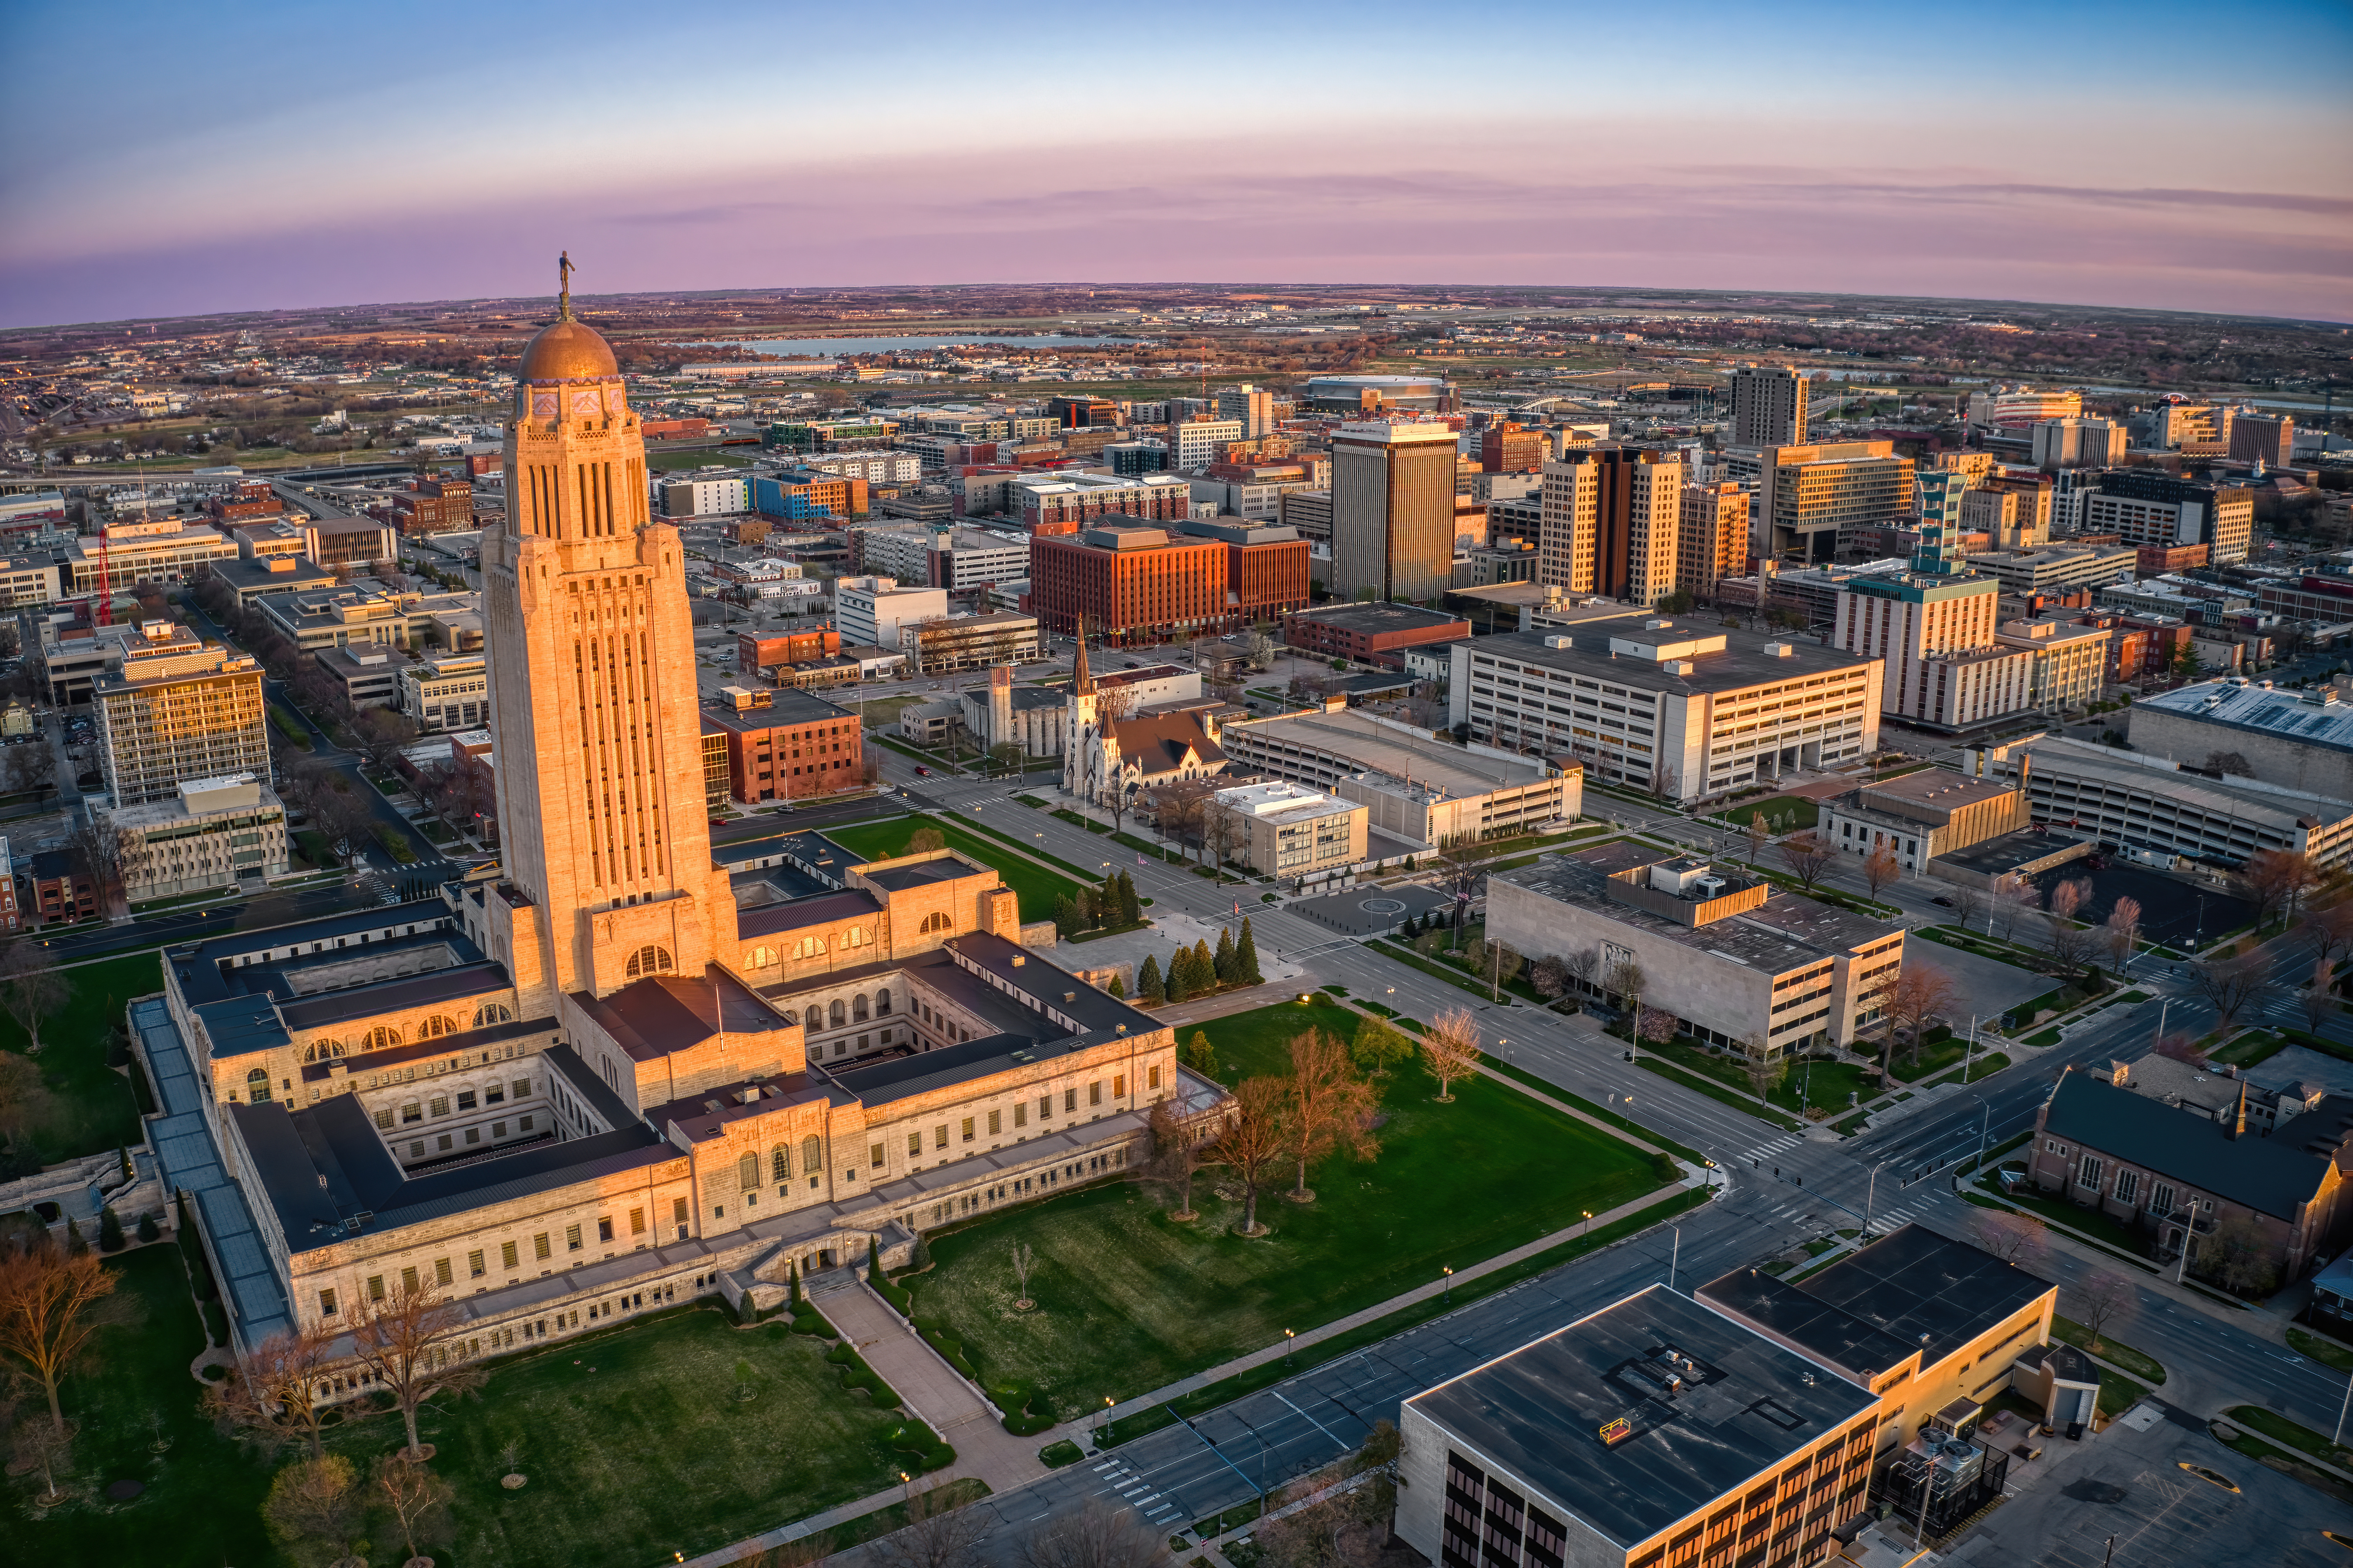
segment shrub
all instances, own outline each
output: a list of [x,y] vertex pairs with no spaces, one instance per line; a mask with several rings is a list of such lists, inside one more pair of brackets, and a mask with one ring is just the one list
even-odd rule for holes
[[1658,1152],[1650,1156],[1652,1168],[1660,1182],[1680,1181],[1682,1174],[1681,1166],[1672,1156],[1663,1152]]
[[135,1233],[142,1244],[157,1242],[161,1237],[161,1231],[153,1214],[144,1214],[140,1217]]
[[813,1307],[805,1305],[802,1310],[795,1315],[791,1326],[791,1332],[833,1339],[839,1339],[838,1332],[825,1317]]
[[957,1458],[956,1451],[951,1447],[943,1442],[936,1445],[925,1452],[920,1461],[920,1468],[926,1472],[944,1468],[955,1465]]
[[206,1300],[203,1304],[203,1315],[213,1346],[225,1347],[229,1343],[229,1330],[227,1315],[221,1302],[216,1298]]
[[111,1205],[102,1207],[100,1218],[100,1250],[104,1253],[115,1253],[123,1250],[126,1245],[123,1230],[119,1217]]

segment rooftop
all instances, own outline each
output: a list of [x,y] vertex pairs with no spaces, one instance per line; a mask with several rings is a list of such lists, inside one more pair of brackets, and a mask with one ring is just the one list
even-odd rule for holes
[[1314,751],[1355,763],[1361,778],[1394,780],[1399,788],[1427,799],[1471,797],[1538,783],[1548,774],[1542,764],[1437,741],[1405,726],[1388,723],[1357,710],[1343,709],[1287,715],[1226,725],[1222,731],[1229,751],[1235,750],[1237,735],[1245,734],[1253,741]]
[[1472,646],[1473,665],[1485,658],[1508,659],[1650,691],[1720,693],[1872,666],[1877,660],[1834,650],[1805,637],[1749,640],[1747,634],[1724,632],[1723,628],[1686,622],[1671,624],[1695,642],[1725,638],[1722,647],[1698,649],[1687,658],[1658,659],[1618,657],[1611,644],[1627,639],[1625,631],[1610,622],[1597,631],[1511,633],[1479,638]]
[[2135,706],[2227,729],[2258,732],[2295,744],[2353,752],[2353,707],[2337,702],[2334,689],[2324,687],[2305,693],[2274,689],[2271,682],[2233,679],[2196,684],[2137,701]]
[[2111,788],[2110,805],[2124,795],[2157,795],[2219,816],[2284,833],[2300,825],[2331,825],[2353,815],[2353,804],[2235,776],[2221,781],[2185,772],[2169,760],[2057,737],[2042,736],[2009,749],[2009,755],[1989,764],[2014,776],[2021,752],[2032,757],[2031,773],[2042,780],[2056,777],[2094,780]]
[[1924,1365],[1932,1365],[1979,1338],[2056,1287],[1968,1243],[1947,1237],[1915,1224],[1907,1224],[1797,1284],[1796,1289],[1907,1348],[1920,1348]]
[[837,721],[854,721],[853,712],[811,691],[790,686],[764,690],[768,700],[765,705],[737,710],[732,701],[714,700],[707,700],[700,711],[704,723],[739,733]]
[[[1530,1505],[1575,1519],[1622,1549],[1639,1545],[1875,1409],[1877,1399],[1860,1385],[1820,1372],[1808,1359],[1672,1290],[1656,1285],[1412,1398],[1406,1403],[1449,1432],[1473,1463],[1494,1467],[1534,1492]],[[1623,1418],[1632,1434],[1606,1444],[1600,1432]]]
[[[2254,1133],[2233,1139],[2230,1125],[2119,1087],[2097,1073],[2073,1068],[2063,1072],[2046,1107],[2045,1133],[2161,1173],[2185,1185],[2280,1219],[2291,1219],[2317,1194],[2331,1162],[2353,1131],[2353,1096],[2331,1095],[2266,1139]],[[2353,1152],[2340,1157],[2353,1165]]]
[[1456,635],[1468,637],[1471,627],[1460,616],[1402,603],[1377,602],[1363,604],[1341,604],[1293,612],[1286,618],[1320,624],[1366,636],[1390,632],[1440,628],[1458,629]]

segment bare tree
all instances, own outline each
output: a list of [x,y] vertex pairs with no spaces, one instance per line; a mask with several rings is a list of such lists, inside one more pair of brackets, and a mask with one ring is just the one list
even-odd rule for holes
[[1222,881],[1227,860],[1235,847],[1241,842],[1246,830],[1235,812],[1220,807],[1212,800],[1206,805],[1203,816],[1203,828],[1207,853],[1219,882]]
[[1286,1162],[1291,1142],[1285,1123],[1289,1100],[1287,1086],[1281,1079],[1263,1076],[1244,1079],[1237,1088],[1224,1115],[1217,1141],[1224,1163],[1232,1170],[1244,1194],[1244,1213],[1237,1233],[1248,1237],[1263,1234],[1266,1228],[1256,1221],[1256,1209],[1260,1193],[1276,1170]]
[[1753,868],[1762,850],[1770,837],[1770,826],[1761,812],[1752,811],[1744,829],[1749,847],[1749,862]]
[[1783,838],[1778,846],[1782,858],[1791,872],[1809,891],[1837,854],[1830,844],[1813,830],[1807,830]]
[[1987,900],[1983,892],[1971,886],[1955,884],[1948,895],[1957,922],[1964,931],[1986,910]]
[[2010,939],[2019,918],[2025,909],[2037,900],[2036,890],[2030,880],[2014,873],[2006,873],[1996,880],[1991,890],[1991,910],[1989,922],[1999,926],[1998,933],[2004,942]]
[[420,1559],[419,1542],[429,1543],[446,1531],[448,1506],[454,1495],[450,1487],[421,1462],[397,1454],[379,1456],[375,1464],[375,1497],[393,1516],[408,1550],[408,1565],[417,1564]]
[[1923,1037],[1935,1019],[1953,1006],[1957,989],[1950,975],[1932,963],[1908,963],[1881,994],[1886,1026],[1883,1032],[1881,1069],[1883,1081],[1892,1081],[1892,1054],[1896,1032],[1900,1029],[1909,1040],[1911,1062],[1916,1065]]
[[1443,883],[1454,896],[1457,910],[1466,907],[1469,900],[1475,892],[1482,873],[1479,864],[1487,853],[1485,846],[1475,833],[1457,833],[1445,836],[1439,842],[1439,859]]
[[73,1253],[52,1245],[46,1232],[38,1232],[29,1245],[11,1245],[0,1258],[0,1352],[16,1363],[20,1372],[40,1385],[47,1397],[53,1426],[61,1433],[66,1429],[59,1396],[59,1381],[100,1325],[92,1307],[116,1289],[116,1279],[93,1252]]
[[2221,1220],[2215,1229],[2199,1241],[2197,1261],[2200,1272],[2213,1278],[2233,1291],[2254,1294],[2267,1293],[2277,1283],[2278,1270],[2272,1244],[2259,1222],[2250,1215],[2241,1215]]
[[1901,872],[1900,861],[1891,843],[1882,842],[1874,847],[1862,860],[1862,872],[1871,896],[1875,900],[1883,889],[1897,879]]
[[2320,872],[2308,857],[2289,850],[2259,850],[2250,856],[2236,879],[2238,891],[2255,906],[2255,925],[2258,931],[2274,910],[2293,911],[2302,895],[2317,883]]
[[989,1515],[961,1501],[955,1483],[945,1482],[920,1489],[908,1482],[905,1526],[867,1548],[882,1568],[980,1568],[980,1544],[987,1531]]
[[1013,1248],[1010,1259],[1012,1268],[1017,1278],[1018,1294],[1014,1305],[1018,1310],[1029,1310],[1036,1303],[1029,1294],[1029,1282],[1035,1262],[1034,1250],[1026,1244],[1018,1242]]
[[1602,980],[1603,991],[1614,997],[1631,1023],[1639,1021],[1641,1000],[1647,990],[1647,974],[1640,963],[1630,958],[1611,963]]
[[312,1460],[322,1455],[322,1429],[328,1408],[321,1397],[333,1333],[297,1329],[277,1332],[238,1359],[223,1380],[206,1386],[205,1407],[216,1423],[250,1432],[272,1448],[294,1440],[306,1440]]
[[66,838],[67,848],[75,869],[91,879],[101,915],[111,917],[123,912],[123,848],[121,837],[109,814],[86,805]]
[[1422,1035],[1421,1044],[1425,1065],[1440,1084],[1439,1103],[1452,1102],[1451,1082],[1475,1074],[1483,1057],[1480,1030],[1472,1014],[1464,1008],[1451,1008],[1436,1015]]
[[38,1469],[42,1476],[42,1489],[36,1500],[39,1506],[47,1507],[64,1500],[65,1494],[57,1483],[56,1473],[68,1465],[70,1449],[79,1429],[59,1423],[54,1424],[33,1420],[18,1420],[10,1433],[11,1471]]
[[1216,1124],[1179,1119],[1171,1100],[1165,1099],[1154,1101],[1147,1122],[1151,1152],[1140,1170],[1138,1180],[1170,1189],[1176,1205],[1167,1215],[1172,1221],[1189,1222],[1198,1217],[1192,1202],[1193,1181],[1199,1171],[1220,1163],[1215,1141]]
[[1113,1507],[1100,1497],[1089,1497],[1078,1510],[1060,1513],[1028,1535],[1016,1549],[1021,1568],[1163,1568],[1173,1561],[1161,1533],[1145,1525],[1134,1510]]
[[2116,899],[2111,909],[2105,926],[2105,940],[2113,962],[2120,969],[2126,964],[2136,951],[2138,943],[2141,906],[2137,900],[2126,896]]
[[459,1358],[456,1336],[464,1321],[462,1310],[430,1285],[403,1281],[399,1289],[381,1298],[362,1300],[352,1331],[354,1352],[381,1391],[390,1395],[405,1418],[408,1458],[419,1461],[429,1456],[418,1438],[417,1412],[426,1402],[439,1394],[461,1393],[480,1385],[483,1373]]
[[42,1050],[41,1026],[64,1005],[69,990],[45,949],[33,941],[20,940],[0,955],[0,1004],[26,1033],[29,1054],[37,1054]]
[[1974,1246],[2004,1262],[2022,1268],[2043,1255],[2047,1246],[2047,1229],[2039,1215],[2015,1211],[1979,1211],[1972,1221],[1968,1238]]
[[2309,1031],[2317,1034],[2324,1020],[2334,1014],[2336,1009],[2332,993],[2335,965],[2328,958],[2316,959],[2313,976],[2301,999]]
[[2234,1027],[2237,1016],[2271,989],[2270,962],[2259,950],[2238,957],[2224,957],[2191,964],[2190,976],[2194,991],[2214,1006],[2223,1028]]
[[1577,993],[1581,996],[1593,989],[1601,967],[1601,955],[1597,948],[1586,947],[1571,951],[1563,961],[1569,973],[1577,982]]
[[1785,1082],[1788,1075],[1789,1062],[1786,1054],[1770,1051],[1767,1040],[1762,1033],[1755,1033],[1742,1041],[1743,1065],[1756,1095],[1761,1100],[1769,1099],[1772,1092]]
[[1323,1030],[1312,1029],[1293,1037],[1288,1045],[1293,1071],[1285,1082],[1289,1098],[1286,1116],[1296,1177],[1292,1200],[1303,1203],[1313,1201],[1314,1194],[1305,1184],[1308,1167],[1335,1152],[1344,1152],[1359,1162],[1376,1157],[1380,1145],[1372,1130],[1380,1097],[1371,1082],[1356,1075],[1348,1047]]
[[2094,1270],[2082,1279],[2070,1295],[2074,1316],[2083,1323],[2092,1338],[2088,1349],[2096,1355],[2101,1351],[2103,1329],[2127,1315],[2136,1301],[2135,1287],[2122,1278],[2105,1270]]

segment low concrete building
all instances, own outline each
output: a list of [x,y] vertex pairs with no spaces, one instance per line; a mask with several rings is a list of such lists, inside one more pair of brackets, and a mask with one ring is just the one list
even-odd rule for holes
[[1282,618],[1282,638],[1293,651],[1309,656],[1343,658],[1401,668],[1403,651],[1407,647],[1466,637],[1472,634],[1471,625],[1458,616],[1409,604],[1382,602],[1334,605],[1284,615]]
[[2029,651],[2033,657],[2030,668],[2028,700],[2031,706],[2050,713],[2096,702],[2106,690],[2113,630],[2106,626],[2048,620],[2006,622],[1996,631],[1996,642],[2001,647]]
[[237,607],[243,609],[265,595],[331,589],[337,582],[335,574],[295,553],[272,552],[213,561],[208,567],[209,577],[231,589]]
[[1818,830],[1832,847],[1862,858],[1882,844],[1889,846],[1905,872],[1919,873],[1936,858],[2029,826],[2030,815],[2024,795],[2012,786],[1936,768],[1861,787],[1822,804]]
[[2343,703],[2338,687],[2326,684],[2306,692],[2274,689],[2269,680],[2226,679],[2192,685],[2136,701],[2126,715],[2126,732],[2137,751],[2201,767],[2217,755],[2235,760],[2228,772],[2283,787],[2353,802],[2353,706]]
[[251,773],[218,778],[189,780],[179,784],[176,797],[109,811],[106,817],[118,837],[124,898],[132,902],[282,878],[291,869],[283,803]]
[[1880,994],[1898,978],[1904,960],[1905,929],[1784,891],[1740,869],[1626,841],[1586,850],[1545,856],[1535,865],[1489,874],[1486,931],[1493,939],[1528,957],[1592,955],[1591,980],[1580,980],[1580,988],[1620,1006],[1627,1003],[1624,966],[1638,966],[1642,974],[1641,1005],[1672,1013],[1678,1031],[1710,1045],[1772,1057],[1824,1045],[1852,1047],[1880,1015]]
[[1368,809],[1362,804],[1337,799],[1290,782],[1272,781],[1219,790],[1209,797],[1211,842],[1225,838],[1227,859],[1246,865],[1261,875],[1296,881],[1317,879],[1338,872],[1366,859]]
[[396,647],[406,646],[410,617],[399,600],[383,593],[350,588],[264,594],[251,602],[270,626],[305,652],[364,642]]
[[2004,594],[2054,594],[2076,587],[2096,588],[2135,577],[2138,552],[2129,545],[2082,546],[2052,545],[2040,548],[1986,552],[1966,556],[1966,566],[1980,574],[1998,579]]
[[416,721],[423,733],[472,729],[487,724],[491,719],[486,656],[479,653],[449,654],[401,667],[399,677],[399,710]]
[[1010,610],[902,623],[900,645],[919,673],[932,674],[984,668],[997,665],[1036,660],[1039,654],[1039,634],[1037,617]]
[[410,664],[405,656],[381,645],[358,645],[351,647],[323,647],[314,655],[319,668],[336,681],[349,708],[375,707],[399,708],[403,676]]

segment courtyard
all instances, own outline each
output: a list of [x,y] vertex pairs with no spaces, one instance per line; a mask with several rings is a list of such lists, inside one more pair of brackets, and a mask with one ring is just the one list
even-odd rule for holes
[[823,828],[823,836],[853,855],[878,860],[905,855],[913,835],[926,826],[941,833],[946,847],[997,869],[1005,885],[1016,890],[1022,921],[1030,922],[1053,919],[1057,898],[1076,898],[1082,885],[1010,850],[1008,843],[972,830],[953,819],[923,815],[849,827]]
[[[1173,1222],[1163,1193],[1131,1182],[1101,1185],[989,1217],[932,1239],[933,1269],[901,1281],[913,1289],[915,1316],[955,1338],[1000,1405],[1064,1420],[1154,1388],[1388,1299],[1464,1266],[1567,1227],[1663,1184],[1650,1155],[1488,1078],[1456,1081],[1453,1104],[1436,1104],[1437,1082],[1414,1060],[1383,1078],[1379,1157],[1363,1164],[1337,1156],[1311,1170],[1312,1205],[1286,1202],[1287,1179],[1261,1193],[1258,1215],[1273,1231],[1259,1240],[1233,1235],[1241,1209],[1228,1173],[1212,1166],[1196,1178],[1194,1222]],[[1334,1004],[1267,1007],[1206,1024],[1222,1082],[1288,1071],[1287,1041],[1312,1026],[1352,1038],[1360,1016]],[[1011,1257],[1019,1245],[1034,1249],[1030,1310],[1019,1311]]]

